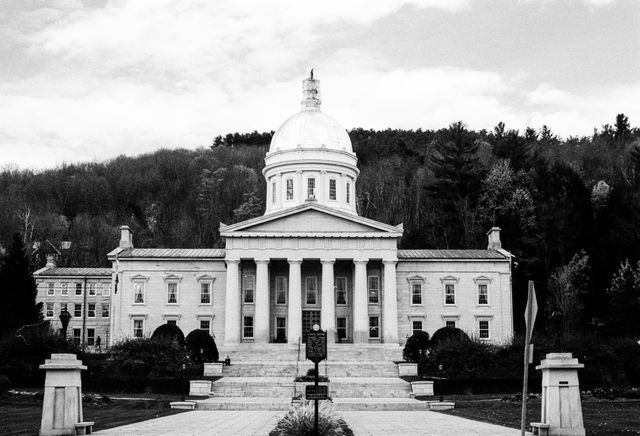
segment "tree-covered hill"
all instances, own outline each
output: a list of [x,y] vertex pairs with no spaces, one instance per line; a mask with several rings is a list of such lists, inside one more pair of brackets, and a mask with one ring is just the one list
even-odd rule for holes
[[[386,129],[382,131],[355,129],[349,132],[359,160],[357,203],[360,215],[391,224],[404,223],[405,233],[401,247],[444,248],[481,248],[486,246],[486,231],[493,226],[501,226],[503,246],[517,257],[514,281],[516,314],[520,312],[527,279],[535,279],[541,301],[547,300],[547,282],[559,268],[570,265],[576,254],[588,257],[589,284],[580,292],[584,307],[580,315],[583,325],[605,316],[606,291],[621,263],[628,258],[633,265],[640,257],[640,129],[631,127],[625,115],[617,115],[614,125],[605,125],[590,137],[560,139],[547,129],[519,131],[509,130],[501,123],[492,131],[469,131],[462,122],[436,131]],[[272,132],[218,136],[210,149],[186,150],[163,150],[135,157],[121,157],[102,163],[74,164],[40,172],[6,169],[0,173],[0,243],[6,248],[14,232],[21,232],[29,247],[51,245],[60,249],[62,241],[72,241],[69,249],[63,251],[65,263],[81,266],[107,265],[106,254],[118,244],[118,227],[125,223],[133,228],[136,247],[220,247],[223,243],[218,232],[219,222],[228,224],[263,214],[265,183],[261,173]]]

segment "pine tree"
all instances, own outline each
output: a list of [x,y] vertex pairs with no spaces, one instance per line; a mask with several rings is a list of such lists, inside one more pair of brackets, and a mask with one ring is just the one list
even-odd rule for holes
[[41,307],[42,303],[36,304],[37,287],[31,272],[29,260],[26,255],[22,239],[19,234],[14,234],[12,243],[0,265],[0,303],[0,336],[8,336],[24,325],[34,324],[42,320]]

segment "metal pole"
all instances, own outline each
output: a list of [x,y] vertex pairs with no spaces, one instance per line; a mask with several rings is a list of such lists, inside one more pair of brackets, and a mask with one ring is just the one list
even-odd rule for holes
[[[318,400],[317,397],[314,401],[315,405],[315,421],[314,425],[315,435],[319,436],[318,421]],[[318,370],[319,370],[318,366],[318,362],[315,362],[315,386],[316,396],[318,392],[318,385],[319,379]]]
[[527,340],[525,336],[524,364],[523,390],[522,397],[522,401],[521,424],[521,436],[525,436],[525,425],[527,410],[527,402],[528,380],[529,351],[529,345]]

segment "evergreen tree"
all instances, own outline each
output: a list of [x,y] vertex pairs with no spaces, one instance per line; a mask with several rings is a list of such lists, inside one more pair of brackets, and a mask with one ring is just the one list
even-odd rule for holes
[[42,319],[41,303],[36,304],[37,287],[31,272],[30,263],[26,255],[21,235],[14,234],[12,242],[0,266],[0,302],[0,336],[6,336],[13,333],[22,326],[37,323]]
[[613,277],[611,285],[607,291],[608,299],[609,297],[607,326],[611,333],[620,334],[636,334],[640,332],[640,318],[637,316],[640,311],[640,261],[635,267],[627,260],[621,264],[619,269]]

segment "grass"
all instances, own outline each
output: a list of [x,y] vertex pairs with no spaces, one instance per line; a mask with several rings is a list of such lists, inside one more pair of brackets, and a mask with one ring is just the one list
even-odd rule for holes
[[[184,411],[169,408],[169,401],[178,401],[181,397],[162,398],[167,396],[162,396],[161,399],[145,400],[113,400],[110,404],[102,405],[84,402],[83,407],[84,421],[95,421],[94,431],[101,430],[177,413]],[[42,400],[31,396],[13,395],[0,399],[0,435],[33,435],[39,433],[42,413]]]
[[[601,400],[586,395],[582,401],[583,417],[586,433],[593,436],[626,435],[640,435],[640,400],[619,400],[615,401]],[[521,409],[521,402],[513,396],[509,396],[506,402],[495,396],[446,396],[446,400],[456,401],[456,409],[440,412],[452,415],[520,429]],[[540,422],[541,400],[537,398],[527,401],[528,414],[527,424],[531,422]]]

